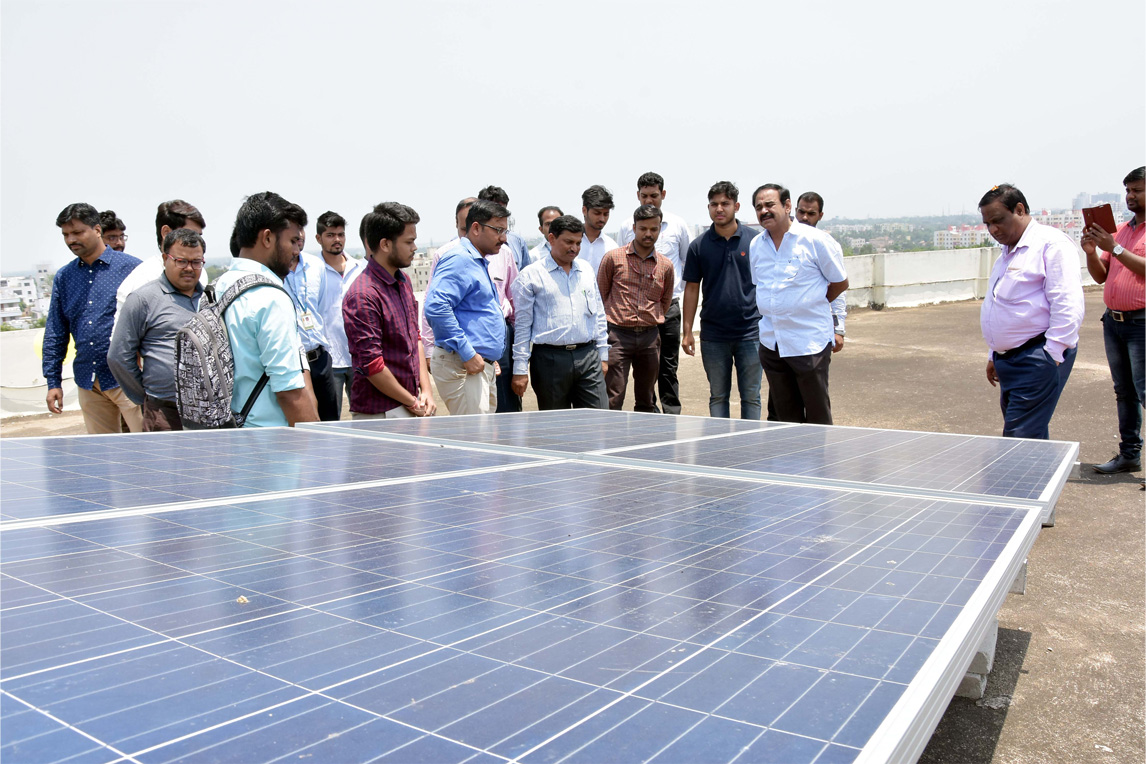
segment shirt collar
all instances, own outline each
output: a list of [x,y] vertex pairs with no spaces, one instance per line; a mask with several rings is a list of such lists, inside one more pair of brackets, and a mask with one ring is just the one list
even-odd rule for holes
[[716,241],[730,241],[741,237],[746,226],[742,223],[738,221],[737,227],[735,231],[728,239],[724,239],[715,229],[715,224],[710,225],[707,233],[711,240]]
[[107,265],[111,265],[118,253],[109,246],[105,245],[105,249],[101,253],[90,265],[84,263],[82,259],[76,258],[80,266],[87,267],[94,267],[96,263],[102,261]]
[[392,275],[375,260],[372,257],[367,259],[366,270],[375,278],[388,285],[393,285],[401,281],[406,281],[405,275],[400,269],[396,275]]
[[1029,222],[1020,239],[1013,247],[1008,248],[1008,253],[1012,253],[1029,246],[1029,237],[1032,238],[1037,235],[1034,230],[1038,223],[1032,218]]
[[471,257],[481,262],[487,259],[480,253],[469,239],[468,237],[462,237],[459,241],[462,247],[467,253]]
[[263,264],[249,258],[238,257],[234,259],[230,270],[243,272],[258,273],[266,276],[272,279],[277,283],[281,285],[282,281],[273,271]]
[[[641,257],[635,250],[635,241],[630,241],[625,248],[626,253]],[[650,254],[642,259],[655,259],[657,253],[654,246],[654,248]]]
[[[543,261],[544,267],[551,272],[560,269],[560,266],[552,256],[551,252],[547,255]],[[583,271],[588,267],[581,259],[580,255],[573,260],[571,267],[571,271]]]
[[[177,293],[182,295],[187,296],[171,284],[164,270],[160,275],[159,281],[160,287],[166,294],[173,294]],[[197,279],[192,297],[198,297],[203,291],[203,286],[201,280]]]

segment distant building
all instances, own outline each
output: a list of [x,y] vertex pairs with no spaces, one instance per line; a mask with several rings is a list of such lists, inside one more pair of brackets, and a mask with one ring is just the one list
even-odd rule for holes
[[13,294],[20,300],[22,300],[29,306],[33,304],[40,295],[40,290],[37,285],[37,280],[31,277],[25,277],[0,277],[0,291]]
[[933,246],[938,249],[953,249],[963,247],[988,246],[995,246],[996,242],[990,235],[985,225],[980,224],[974,226],[965,224],[961,226],[951,226],[944,230],[933,232]]

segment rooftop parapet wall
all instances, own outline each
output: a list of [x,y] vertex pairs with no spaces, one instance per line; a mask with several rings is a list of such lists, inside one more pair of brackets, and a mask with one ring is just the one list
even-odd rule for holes
[[[907,307],[944,302],[984,298],[992,267],[1002,251],[997,246],[980,248],[910,252],[893,252],[845,257],[845,265],[849,278],[849,289],[845,298],[849,307]],[[1082,285],[1094,285],[1085,266],[1085,254],[1078,248]]]

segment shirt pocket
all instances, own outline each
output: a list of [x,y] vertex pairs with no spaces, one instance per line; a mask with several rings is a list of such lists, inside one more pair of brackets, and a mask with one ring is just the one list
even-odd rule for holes
[[1035,295],[1043,291],[1043,279],[1041,275],[1024,271],[1020,268],[1012,269],[1008,268],[997,282],[994,294],[997,301],[1012,304],[1029,302]]

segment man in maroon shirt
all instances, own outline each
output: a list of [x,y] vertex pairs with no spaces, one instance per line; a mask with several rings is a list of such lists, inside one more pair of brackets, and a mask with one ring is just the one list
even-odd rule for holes
[[421,218],[409,207],[391,201],[376,206],[364,219],[362,225],[369,257],[365,270],[350,286],[344,299],[342,309],[354,375],[351,386],[350,406],[353,419],[431,416],[436,410],[426,360],[421,350],[417,306],[409,280],[400,269],[411,265],[416,249],[416,225]]

